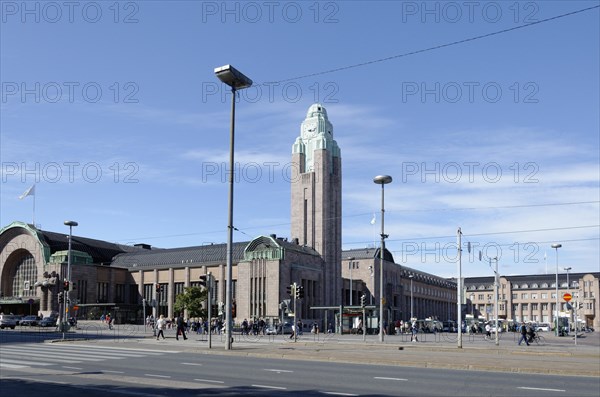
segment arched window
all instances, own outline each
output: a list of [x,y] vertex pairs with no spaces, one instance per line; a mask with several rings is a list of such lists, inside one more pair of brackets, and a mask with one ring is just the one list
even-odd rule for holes
[[33,285],[37,280],[37,269],[34,257],[30,254],[25,255],[27,256],[22,257],[16,267],[15,275],[13,279],[12,292],[12,296],[30,296],[35,294]]
[[544,288],[548,288],[548,284],[546,283],[542,283],[541,287]]
[[532,284],[531,288],[538,288],[538,284],[537,283],[533,283],[535,284]]
[[521,285],[521,288],[528,288],[528,284],[525,283]]

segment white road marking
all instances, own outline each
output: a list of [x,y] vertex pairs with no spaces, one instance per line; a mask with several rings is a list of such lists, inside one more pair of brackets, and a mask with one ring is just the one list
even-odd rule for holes
[[62,366],[62,368],[69,369],[77,370],[81,370],[84,368],[74,367],[66,366]]
[[258,385],[254,384],[250,386],[254,387],[270,389],[283,390],[287,390],[287,388],[283,387],[272,386],[266,385]]
[[567,390],[559,389],[542,388],[528,387],[516,387],[519,389],[531,390],[546,391],[560,392],[564,392]]
[[125,372],[121,371],[105,370],[100,370],[104,373],[109,373],[122,374]]
[[[54,364],[48,363],[35,362],[19,360],[15,360],[0,358],[0,362],[10,364],[17,364],[31,366],[45,366],[52,365]],[[64,361],[67,362],[72,362],[70,361]]]
[[204,364],[199,363],[192,363],[184,362],[180,364],[183,365],[197,366],[201,366]]
[[154,374],[143,374],[146,376],[150,377],[167,378],[171,378],[171,376],[162,375]]
[[266,371],[270,371],[280,373],[292,373],[295,371],[289,370],[273,369],[263,369]]
[[225,382],[223,381],[214,380],[202,379],[195,379],[193,380],[201,382],[216,383],[222,384]]
[[0,363],[0,368],[6,368],[15,369],[26,368],[27,366],[22,365],[10,364],[4,363]]
[[403,381],[407,381],[408,379],[401,378],[385,377],[374,377],[374,379],[386,380]]

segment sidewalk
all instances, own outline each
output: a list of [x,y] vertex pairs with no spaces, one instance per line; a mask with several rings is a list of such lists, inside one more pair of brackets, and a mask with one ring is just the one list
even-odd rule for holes
[[[207,335],[190,334],[187,341],[176,341],[173,335],[167,334],[167,339],[158,341],[150,333],[118,340],[119,344],[143,345],[147,348],[177,350],[202,354],[241,355],[260,358],[269,358],[324,361],[350,363],[367,363],[398,366],[468,370],[567,375],[600,377],[600,333],[594,332],[579,339],[576,347],[572,338],[558,337],[545,333],[546,345],[517,346],[518,338],[513,333],[503,334],[498,347],[493,340],[489,341],[480,336],[471,337],[463,334],[463,347],[459,349],[457,345],[456,334],[426,334],[416,343],[410,343],[410,336],[399,335],[387,336],[382,344],[376,336],[369,336],[364,343],[362,337],[354,335],[319,335],[305,334],[295,342],[286,336],[246,336],[234,335],[233,350],[225,351],[224,346],[224,336],[212,335],[212,349],[208,348]],[[115,343],[107,340],[96,343]]]

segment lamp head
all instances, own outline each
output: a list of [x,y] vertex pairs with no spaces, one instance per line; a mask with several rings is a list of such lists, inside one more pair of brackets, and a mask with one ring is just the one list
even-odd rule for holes
[[384,184],[388,184],[392,182],[392,177],[388,175],[377,175],[373,180],[374,183],[384,185]]
[[555,243],[551,245],[551,247],[557,249],[562,247],[563,246],[559,243]]
[[223,65],[225,66],[218,67],[214,69],[215,75],[225,84],[231,87],[236,90],[247,88],[253,84],[252,80],[236,69],[230,65]]
[[64,221],[64,225],[72,227],[77,226],[78,226],[78,223],[76,221],[66,220],[68,221]]

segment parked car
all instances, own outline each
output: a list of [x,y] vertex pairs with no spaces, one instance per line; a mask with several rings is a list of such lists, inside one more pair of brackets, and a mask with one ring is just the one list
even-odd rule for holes
[[[279,325],[275,326],[272,325],[267,328],[266,333],[267,335],[271,335],[282,334],[282,327],[280,323]],[[287,322],[283,324],[283,334],[292,334],[292,323],[288,322]]]
[[551,331],[552,328],[551,328],[550,324],[546,323],[540,323],[542,324],[538,324],[536,328],[536,332],[543,331],[543,332],[547,332]]
[[39,319],[37,316],[33,315],[28,315],[30,316],[26,316],[22,319],[20,321],[19,325],[24,326],[34,326],[38,325]]
[[16,316],[12,315],[0,314],[0,329],[8,328],[15,329],[17,322]]
[[56,326],[57,320],[57,318],[55,317],[45,317],[40,321],[39,326],[44,327],[52,327]]
[[446,321],[444,322],[443,323],[443,327],[442,331],[445,332],[457,332],[457,327],[455,322],[453,321]]

